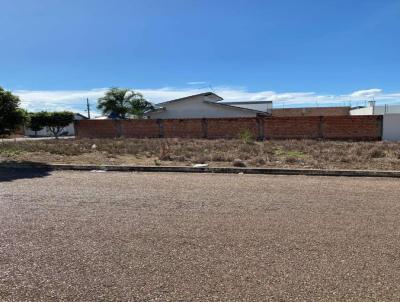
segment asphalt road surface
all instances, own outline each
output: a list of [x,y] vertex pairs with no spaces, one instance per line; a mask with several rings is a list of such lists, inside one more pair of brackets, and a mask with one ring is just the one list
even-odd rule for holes
[[395,179],[285,176],[232,175],[153,173],[110,173],[25,171],[0,170],[0,301],[400,301],[400,181]]

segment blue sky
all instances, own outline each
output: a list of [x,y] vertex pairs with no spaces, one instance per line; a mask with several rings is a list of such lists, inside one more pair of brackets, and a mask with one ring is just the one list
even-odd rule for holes
[[295,106],[352,102],[356,104],[372,97],[381,102],[400,102],[400,38],[400,0],[301,0],[230,0],[148,0],[144,1],[130,0],[103,1],[99,0],[14,0],[1,2],[0,35],[0,85],[19,94],[29,109],[81,109],[83,98],[90,96],[93,101],[109,86],[127,87],[142,91],[150,100],[156,102],[212,88],[223,97],[230,100],[257,99],[272,99],[279,105]]

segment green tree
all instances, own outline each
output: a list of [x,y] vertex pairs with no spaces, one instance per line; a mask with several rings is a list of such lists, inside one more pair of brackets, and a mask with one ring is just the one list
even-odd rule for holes
[[19,107],[20,103],[20,99],[16,96],[0,87],[0,134],[9,133],[16,130],[16,129],[24,124],[27,118],[26,111]]
[[53,135],[56,138],[58,138],[60,134],[61,134],[65,127],[72,123],[74,120],[74,114],[71,112],[66,111],[63,111],[59,112],[55,112],[43,113],[44,121],[44,126],[47,126],[49,130]]
[[98,103],[97,108],[102,111],[103,115],[110,115],[117,118],[126,119],[129,115],[133,115],[141,117],[146,110],[153,108],[152,104],[145,99],[141,93],[133,91],[134,90],[115,88],[115,87],[107,91],[104,97],[98,99]]
[[28,126],[31,130],[35,132],[35,136],[37,136],[37,132],[42,130],[46,125],[47,121],[47,117],[48,113],[46,112],[38,112],[34,113],[30,113],[29,116],[29,121]]

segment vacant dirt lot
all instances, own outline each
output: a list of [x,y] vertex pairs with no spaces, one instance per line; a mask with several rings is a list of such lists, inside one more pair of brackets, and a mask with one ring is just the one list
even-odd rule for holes
[[342,169],[367,169],[400,170],[400,142],[358,142],[303,140],[276,140],[261,142],[256,142],[251,137],[243,135],[242,139],[232,140],[167,139],[102,139],[19,141],[15,142],[9,141],[0,143],[0,162],[5,161],[29,161],[51,163],[111,164],[153,165],[192,165],[198,163],[207,163],[211,166],[232,166],[234,160],[239,159],[246,165],[252,167],[280,167]]
[[400,301],[400,224],[399,181],[394,179],[235,175],[127,173],[53,172],[18,172],[0,169],[0,301],[291,301]]

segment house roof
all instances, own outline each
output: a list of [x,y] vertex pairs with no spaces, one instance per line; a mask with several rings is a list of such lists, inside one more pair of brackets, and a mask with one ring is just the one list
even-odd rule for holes
[[162,105],[168,104],[170,103],[184,101],[191,98],[201,96],[214,96],[218,98],[219,99],[218,101],[224,100],[223,99],[223,98],[219,96],[212,92],[204,92],[206,93],[202,93],[185,97],[172,100],[156,104],[156,106],[158,106],[162,107]]
[[218,106],[228,107],[235,110],[239,110],[256,113],[259,114],[268,114],[264,111],[263,111],[247,108],[237,106],[233,106],[225,103],[217,103],[208,101],[204,101],[205,103],[213,105]]
[[154,109],[150,109],[145,111],[144,114],[152,112],[158,112],[166,110],[166,108],[164,107],[155,107]]
[[244,105],[249,104],[247,105],[256,104],[269,104],[273,102],[271,101],[241,101],[237,102],[231,101],[226,101],[222,102],[223,104],[234,105]]
[[80,113],[74,113],[74,117],[77,116],[79,116],[84,119],[88,119],[89,118]]

